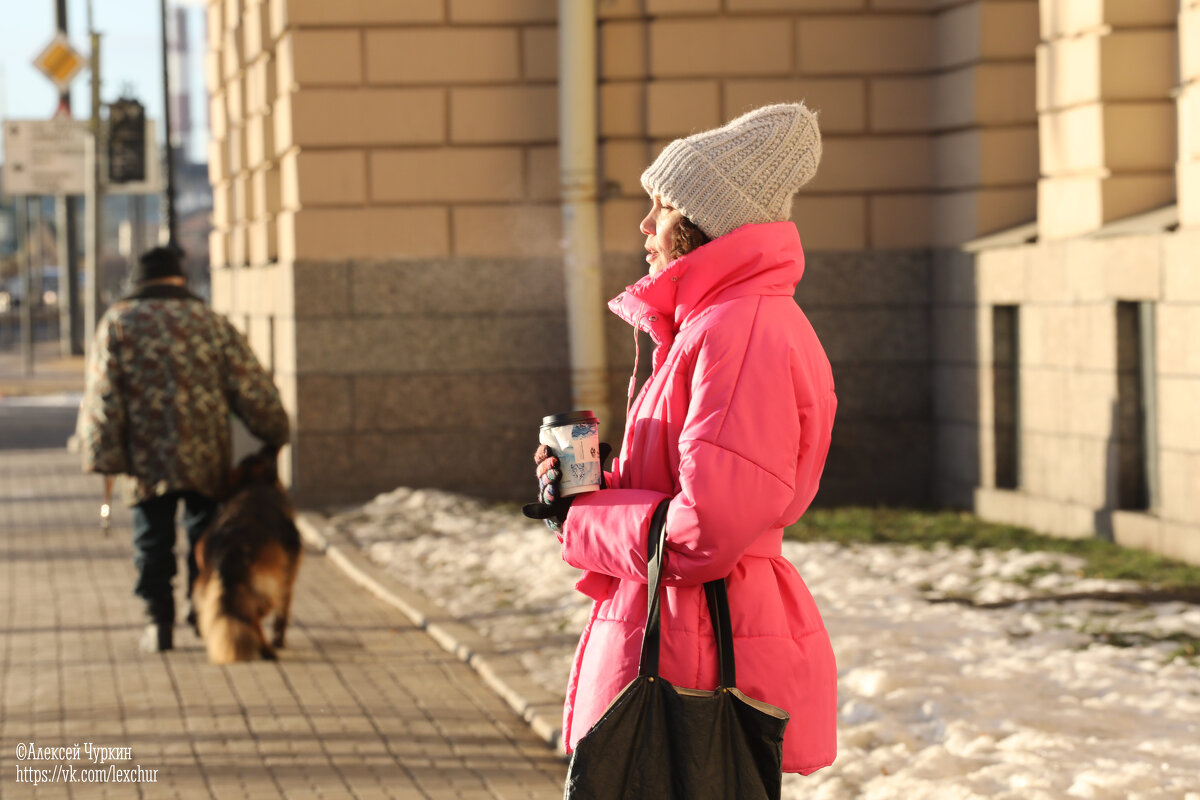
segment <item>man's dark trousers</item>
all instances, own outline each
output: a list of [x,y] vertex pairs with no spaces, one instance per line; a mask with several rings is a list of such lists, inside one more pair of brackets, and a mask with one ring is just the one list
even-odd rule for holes
[[218,509],[216,501],[192,491],[180,491],[165,494],[135,505],[132,513],[134,562],[138,573],[134,593],[145,601],[147,614],[152,622],[169,625],[174,623],[175,608],[172,590],[172,580],[178,570],[174,550],[176,535],[175,517],[179,501],[183,501],[184,510],[182,522],[187,535],[188,547],[187,559],[188,571],[186,592],[189,597],[198,571],[195,559],[195,544],[214,518]]

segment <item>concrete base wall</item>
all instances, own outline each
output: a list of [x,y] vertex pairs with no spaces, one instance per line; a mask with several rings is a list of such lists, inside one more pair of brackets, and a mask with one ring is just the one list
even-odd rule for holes
[[[319,505],[363,500],[401,485],[447,488],[498,499],[525,500],[532,494],[530,460],[541,415],[571,407],[562,270],[557,260],[458,258],[411,261],[298,262],[292,268],[295,317],[274,317],[276,360],[276,375],[295,418],[292,465],[294,491],[302,502]],[[831,358],[840,397],[833,446],[817,502],[922,505],[930,502],[931,448],[929,254],[926,250],[877,253],[812,253],[797,295]],[[635,345],[631,327],[606,313],[612,418],[605,437],[618,448]],[[610,255],[605,260],[604,294],[609,298],[644,274],[644,263],[635,257]],[[643,334],[639,384],[648,374],[653,344]]]

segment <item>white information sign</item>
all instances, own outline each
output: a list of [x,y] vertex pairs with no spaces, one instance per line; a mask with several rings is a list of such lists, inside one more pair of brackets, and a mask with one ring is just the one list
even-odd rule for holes
[[[4,132],[3,188],[5,196],[83,195],[86,191],[87,150],[91,145],[87,121],[63,118],[47,120],[7,120],[2,123]],[[146,141],[146,181],[105,185],[105,194],[153,194],[162,190],[160,155],[155,134],[155,123],[147,120]],[[107,148],[101,154],[103,171],[107,171]]]

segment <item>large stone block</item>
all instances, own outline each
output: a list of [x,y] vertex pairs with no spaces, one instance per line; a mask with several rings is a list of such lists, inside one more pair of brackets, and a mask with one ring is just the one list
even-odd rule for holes
[[[1200,160],[1200,81],[1195,81],[1180,88],[1177,99],[1177,107],[1179,142],[1178,158],[1181,163]],[[1196,25],[1200,29],[1200,20]]]
[[933,18],[922,15],[880,15],[804,17],[797,22],[797,69],[807,75],[925,72],[935,67],[935,31]]
[[557,4],[555,0],[449,0],[449,18],[452,23],[512,23],[553,22],[557,16]]
[[603,142],[600,149],[600,180],[605,192],[616,191],[624,195],[634,197],[646,197],[640,181],[641,174],[651,162],[652,154],[646,142],[639,140]]
[[870,223],[870,243],[872,247],[882,249],[899,249],[928,247],[932,242],[932,228],[933,198],[928,193],[915,194],[887,194],[871,196],[869,205]]
[[271,26],[275,35],[289,28],[378,25],[416,23],[439,23],[444,21],[445,15],[444,0],[405,0],[401,3],[394,0],[343,0],[337,3],[331,3],[326,0],[273,0],[271,12]]
[[558,46],[558,28],[541,26],[526,28],[521,32],[522,72],[522,79],[527,82],[538,82],[557,80],[559,59]]
[[992,187],[999,186],[1025,185],[1032,189],[1038,177],[1038,129],[1033,125],[998,129],[974,129],[937,136],[934,140],[934,184],[941,189],[960,189],[984,186]]
[[1033,221],[1037,215],[1036,190],[1031,186],[1027,188],[988,188],[934,195],[933,204],[933,243],[938,246],[953,246],[963,244],[973,239]]
[[554,142],[557,138],[557,113],[558,103],[557,88],[553,86],[512,86],[508,87],[485,87],[455,88],[450,90],[450,137],[454,143],[529,143]]
[[836,364],[844,363],[865,364],[897,362],[926,363],[929,357],[931,336],[928,309],[918,306],[881,309],[868,307],[860,308],[834,308],[805,305],[805,311],[823,343],[830,360]]
[[499,201],[520,199],[524,191],[523,179],[524,159],[522,151],[514,147],[454,147],[450,148],[419,148],[373,151],[370,156],[371,200],[379,202]]
[[[564,310],[563,269],[561,258],[543,258],[537,259],[463,258],[390,262],[384,261],[363,261],[350,264],[352,313],[361,316],[413,314],[456,315],[461,316],[545,312],[560,316]],[[522,292],[513,292],[513,286],[525,287]]]
[[606,82],[601,84],[599,90],[600,109],[599,114],[600,136],[605,137],[632,136],[645,136],[647,131],[646,85],[638,81]]
[[923,136],[896,136],[890,137],[824,138],[821,169],[808,188],[815,192],[842,192],[920,189],[930,188],[932,181],[933,149],[931,139]]
[[945,68],[959,66],[985,60],[1022,59],[1030,58],[1039,40],[1037,7],[1030,2],[1000,3],[976,0],[936,16],[935,36],[938,67]]
[[293,261],[297,259],[342,260],[349,258],[417,258],[447,255],[449,251],[449,225],[447,208],[407,206],[403,207],[352,208],[312,208],[282,212],[279,216],[279,256],[281,260]]
[[1193,524],[1200,523],[1200,454],[1181,451],[1167,446],[1160,450],[1159,491],[1160,506],[1156,509],[1163,518]]
[[1073,38],[1058,39],[1040,45],[1037,50],[1037,109],[1042,111],[1101,101],[1122,100],[1153,100],[1166,99],[1176,80],[1176,59],[1177,47],[1173,31],[1144,30],[1118,31],[1104,34],[1096,33]]
[[1197,266],[1196,253],[1200,251],[1200,227],[1182,228],[1173,234],[1163,237],[1163,284],[1162,295],[1164,300],[1170,302],[1200,302],[1200,270]]
[[1041,173],[1048,177],[1106,171],[1149,171],[1166,172],[1173,167],[1176,157],[1176,115],[1174,105],[1165,99],[1155,103],[1094,103],[1041,114],[1039,125]]
[[504,419],[518,424],[523,420],[530,433],[530,443],[536,438],[536,429],[545,411],[569,402],[562,387],[562,368],[549,370],[461,373],[413,373],[391,376],[362,375],[352,378],[355,400],[354,425],[357,430],[390,432],[472,428],[485,429]]
[[1189,376],[1185,377],[1163,376],[1158,383],[1159,442],[1162,446],[1193,453],[1200,452],[1200,426],[1197,422],[1197,411],[1200,407],[1200,376]]
[[930,300],[931,264],[928,252],[911,250],[897,251],[870,250],[853,252],[835,252],[816,249],[805,242],[806,258],[805,274],[797,288],[795,299],[806,310],[821,308],[833,310],[851,310],[878,307],[892,307],[905,312],[916,309],[926,314]]
[[867,198],[861,195],[814,195],[806,192],[796,196],[793,201],[791,218],[796,224],[806,251],[850,251],[864,249],[867,245]]
[[647,76],[649,64],[648,52],[650,47],[648,26],[645,21],[612,20],[599,24],[599,75],[602,80],[625,79],[642,79]]
[[358,145],[412,145],[441,143],[445,141],[447,108],[444,90],[436,88],[415,88],[411,89],[309,89],[281,96],[274,107],[276,154],[282,154],[292,147],[340,147]]
[[259,169],[252,173],[252,190],[253,202],[251,214],[253,219],[262,219],[276,214],[282,209],[281,198],[280,171],[277,166],[272,165],[265,168]]
[[646,7],[646,12],[651,15],[693,14],[700,13],[712,13],[720,10],[721,0],[644,0]]
[[248,225],[248,255],[251,266],[258,267],[272,263],[277,259],[277,227],[273,217],[263,217],[255,220]]
[[[870,79],[869,127],[873,132],[893,132],[928,131],[933,125],[934,82],[930,76],[912,77],[878,77]],[[824,130],[824,119],[822,118],[822,129]]]
[[262,0],[247,0],[241,19],[245,59],[248,63],[253,61],[266,50],[271,47],[268,13],[268,4]]
[[1156,366],[1159,375],[1176,377],[1191,376],[1200,376],[1200,347],[1195,346],[1200,340],[1200,305],[1183,303],[1163,302],[1155,305],[1156,325]]
[[649,28],[650,43],[649,52],[650,74],[656,78],[729,77],[740,75],[786,75],[792,72],[794,62],[792,32],[789,25],[780,20],[749,17],[651,21]]
[[1041,37],[1047,40],[1087,33],[1108,26],[1115,28],[1165,26],[1173,25],[1178,0],[1062,0],[1055,2],[1040,2],[1040,23]]
[[1034,248],[1025,246],[981,250],[978,255],[974,289],[981,304],[990,304],[1013,305],[1020,304],[1025,298],[1026,261],[1031,257]]
[[833,133],[857,133],[866,129],[866,81],[858,78],[832,78],[828,79],[806,78],[756,79],[728,79],[724,83],[722,119],[728,120],[757,107],[774,103],[803,101],[805,105],[818,113],[821,132],[824,136]]
[[209,123],[210,135],[213,139],[220,140],[226,139],[228,135],[228,118],[225,99],[225,92],[221,90],[216,90],[209,95]]
[[303,400],[298,405],[294,426],[298,433],[317,432],[348,432],[354,429],[354,422],[357,396],[354,390],[354,379],[346,376],[324,375],[298,375],[295,380],[297,396]]
[[297,363],[300,374],[380,374],[418,372],[476,372],[559,368],[568,362],[564,319],[552,320],[543,314],[527,315],[434,317],[421,315],[340,319],[311,319],[297,329]]
[[1174,196],[1174,181],[1168,172],[1164,175],[1148,174],[1125,174],[1105,178],[1085,176],[1081,177],[1056,177],[1043,179],[1038,182],[1038,214],[1039,234],[1042,239],[1063,239],[1094,231],[1106,223],[1169,204]]
[[650,82],[647,87],[647,115],[648,131],[651,136],[674,138],[721,125],[719,81],[713,80],[671,80]]
[[291,210],[315,206],[359,205],[367,201],[367,154],[361,150],[292,150],[280,159],[281,204],[283,209]]
[[560,196],[559,151],[557,146],[534,146],[525,149],[525,192],[528,199],[537,201],[546,200],[556,200]]
[[946,421],[981,424],[980,408],[981,404],[980,371],[977,365],[934,364],[932,368],[932,385],[933,417],[937,422]]
[[[367,30],[365,35],[366,47],[366,76],[370,83],[500,83],[518,80],[521,74],[519,32],[514,27],[482,28],[406,28]],[[471,57],[458,57],[468,53]]]
[[866,0],[727,0],[727,7],[732,12],[758,12],[767,11],[790,12],[849,11],[863,10],[867,4]]
[[1178,210],[1181,225],[1192,230],[1200,230],[1200,160],[1181,162],[1177,165],[1176,176],[1178,191]]
[[637,199],[608,199],[602,202],[601,220],[602,234],[602,248],[604,253],[644,254],[643,245],[646,236],[640,232],[640,223],[647,213],[649,207],[645,195]]
[[979,314],[974,306],[933,306],[931,313],[931,353],[934,361],[941,364],[973,365],[979,362]]
[[463,205],[453,207],[454,254],[462,256],[502,257],[509,256],[542,257],[560,252],[561,210],[557,205]]
[[1032,64],[1019,63],[986,63],[957,69],[935,75],[933,79],[933,127],[937,130],[962,127],[1014,125],[1034,122],[1037,118],[1034,85],[1034,68]]
[[931,381],[920,379],[919,372],[922,368],[906,363],[896,364],[882,363],[870,364],[838,363],[834,372],[838,398],[838,418],[867,418],[875,420],[893,419],[897,420],[924,419],[930,416],[934,401],[931,397]]
[[283,35],[277,44],[275,61],[277,86],[282,93],[310,87],[358,85],[364,81],[362,35],[358,30],[293,30]]
[[248,119],[245,126],[246,168],[250,170],[261,169],[274,159],[275,152],[274,141],[274,127],[273,116],[269,113],[253,116]]
[[1129,301],[1142,300],[1158,300],[1161,296],[1162,274],[1162,251],[1160,237],[1156,235],[1107,237],[1099,242],[1094,262],[1103,272],[1106,297]]
[[269,114],[277,95],[277,60],[268,55],[264,55],[253,62],[246,70],[245,85],[246,94],[245,99],[245,104],[248,115]]

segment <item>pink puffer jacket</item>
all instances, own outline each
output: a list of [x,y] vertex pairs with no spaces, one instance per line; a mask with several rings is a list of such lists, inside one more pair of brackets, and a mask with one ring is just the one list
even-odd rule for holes
[[784,747],[784,771],[808,773],[832,763],[836,752],[836,666],[827,633],[811,595],[794,566],[780,555],[782,528],[798,519],[815,496],[830,442],[836,404],[831,368],[818,338],[792,297],[803,272],[803,254],[795,224],[784,222],[744,226],[680,258],[656,275],[645,277],[609,303],[613,312],[649,333],[656,344],[652,374],[631,408],[621,452],[605,490],[576,498],[562,533],[564,561],[586,572],[576,587],[596,602],[575,654],[564,712],[564,741],[570,751],[636,674],[646,610],[646,556],[649,521],[659,501],[671,497],[666,526],[669,550],[664,594],[661,675],[676,685],[709,690],[717,685],[716,651],[701,583],[727,576],[739,689],[790,712]]

